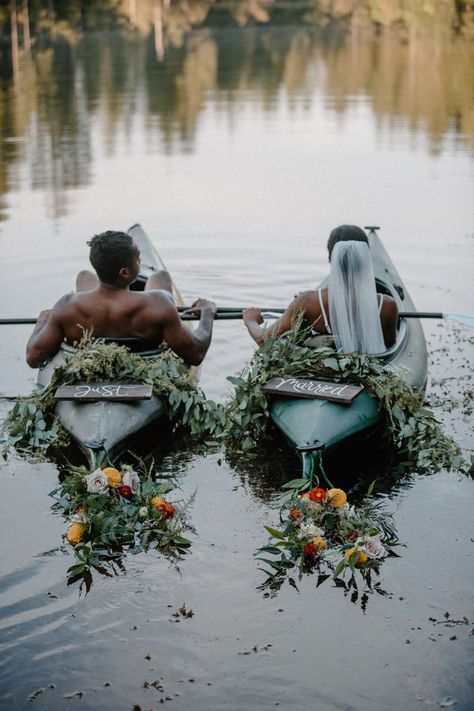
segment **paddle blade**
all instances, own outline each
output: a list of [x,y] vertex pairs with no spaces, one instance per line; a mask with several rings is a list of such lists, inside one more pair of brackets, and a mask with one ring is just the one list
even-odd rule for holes
[[443,319],[453,320],[458,322],[466,326],[470,327],[474,327],[474,313],[468,312],[458,311],[460,312],[449,312],[443,313]]

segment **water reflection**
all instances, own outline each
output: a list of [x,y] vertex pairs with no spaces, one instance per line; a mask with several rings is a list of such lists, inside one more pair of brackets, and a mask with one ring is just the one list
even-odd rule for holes
[[250,103],[267,112],[275,112],[282,98],[292,112],[298,108],[308,112],[322,98],[325,109],[344,117],[361,97],[376,116],[379,128],[390,134],[402,120],[414,137],[420,130],[428,136],[432,154],[442,150],[448,132],[463,151],[474,151],[474,54],[472,43],[435,34],[411,34],[408,40],[397,35],[366,36],[355,23],[349,33],[337,24],[323,30],[314,25],[253,27],[246,29],[203,27],[186,33],[169,29],[157,59],[155,34],[141,35],[88,33],[83,36],[59,37],[47,47],[36,46],[32,55],[23,53],[17,84],[7,78],[2,82],[0,101],[1,148],[0,177],[0,214],[4,214],[7,194],[27,178],[33,189],[47,188],[52,216],[59,217],[69,213],[68,190],[90,184],[93,167],[93,133],[96,122],[103,127],[108,154],[114,154],[119,128],[130,136],[140,120],[149,146],[159,143],[166,153],[193,150],[199,124],[210,101],[232,122],[238,122],[241,108]]

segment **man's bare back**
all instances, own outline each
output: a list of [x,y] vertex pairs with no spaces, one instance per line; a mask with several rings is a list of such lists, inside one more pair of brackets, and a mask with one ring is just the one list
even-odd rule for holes
[[[190,311],[201,315],[199,326],[194,332],[183,325],[173,301],[171,280],[167,271],[157,272],[150,277],[143,292],[130,291],[129,286],[135,281],[139,271],[139,250],[128,235],[121,233],[105,233],[91,240],[91,261],[95,260],[100,267],[105,264],[107,282],[102,279],[87,271],[79,273],[77,281],[77,292],[63,296],[50,311],[42,311],[27,346],[27,362],[32,367],[37,367],[57,353],[64,339],[72,343],[80,340],[86,330],[98,337],[136,337],[158,346],[164,341],[189,364],[196,365],[202,361],[210,344],[215,308],[214,304],[204,299],[197,300]],[[120,247],[123,242],[127,248],[122,259],[125,263],[114,272],[109,261],[117,261],[117,248],[113,254],[111,260],[107,260],[107,247],[115,240]],[[94,240],[101,241],[101,252],[98,258],[94,253]]]

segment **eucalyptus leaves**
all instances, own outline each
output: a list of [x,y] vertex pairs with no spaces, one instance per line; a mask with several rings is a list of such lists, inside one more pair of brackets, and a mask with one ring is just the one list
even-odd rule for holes
[[329,348],[314,349],[300,345],[306,334],[296,323],[292,331],[283,338],[268,338],[258,350],[242,375],[237,378],[228,378],[235,386],[233,398],[228,404],[226,411],[229,423],[225,439],[228,448],[251,451],[259,438],[266,430],[269,419],[269,404],[262,387],[269,379],[277,376],[283,378],[303,376],[339,382],[361,383],[378,402],[385,416],[385,429],[393,445],[420,470],[435,472],[445,468],[459,468],[463,464],[460,450],[456,443],[444,433],[433,413],[423,407],[423,393],[415,391],[394,373],[384,367],[383,362],[370,355],[339,355]]
[[54,394],[58,386],[74,384],[82,381],[91,382],[99,380],[114,381],[122,380],[152,384],[154,393],[162,402],[170,420],[177,420],[196,437],[212,436],[216,429],[222,430],[225,419],[222,407],[207,399],[193,381],[189,368],[169,350],[155,357],[146,359],[122,346],[104,342],[86,335],[65,365],[55,369],[49,385],[45,388],[38,386],[29,397],[20,399],[4,421],[4,429],[8,434],[6,445],[14,446],[19,452],[42,454],[63,448],[69,437],[54,415],[55,400]]
[[232,397],[224,405],[207,399],[202,391],[193,381],[187,366],[170,351],[151,359],[145,359],[121,346],[86,337],[65,365],[55,370],[50,384],[44,389],[37,388],[32,395],[17,402],[4,423],[8,436],[6,443],[21,451],[41,453],[64,446],[68,437],[54,416],[54,394],[58,386],[83,381],[132,381],[152,384],[154,392],[162,401],[169,419],[178,422],[189,431],[192,437],[213,446],[219,445],[251,456],[259,440],[269,429],[270,417],[268,400],[262,389],[266,381],[273,377],[315,376],[333,381],[362,384],[377,401],[385,414],[386,430],[393,444],[419,469],[432,472],[459,467],[463,464],[458,446],[444,434],[434,415],[423,407],[423,394],[415,391],[374,357],[366,355],[338,355],[328,348],[313,349],[300,345],[306,334],[297,322],[285,338],[268,338],[256,352],[252,360],[240,376],[227,378],[234,387]]

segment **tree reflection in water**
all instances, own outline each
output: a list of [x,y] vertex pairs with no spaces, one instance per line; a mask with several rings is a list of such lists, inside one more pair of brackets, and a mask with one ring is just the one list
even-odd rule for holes
[[[33,188],[48,188],[51,215],[58,217],[68,214],[67,190],[89,184],[92,165],[91,122],[99,113],[107,129],[108,152],[113,153],[119,125],[129,130],[138,111],[137,98],[142,92],[145,98],[145,131],[152,146],[159,139],[167,153],[178,147],[193,151],[194,137],[210,91],[217,95],[216,105],[233,119],[237,117],[249,90],[265,111],[272,111],[283,88],[289,107],[311,107],[317,85],[321,86],[331,109],[343,116],[355,96],[366,96],[380,123],[403,117],[414,132],[421,124],[428,133],[432,152],[440,151],[445,132],[451,128],[462,142],[474,149],[474,116],[472,112],[474,78],[473,43],[452,36],[452,25],[460,22],[444,2],[444,13],[432,16],[421,11],[394,11],[394,3],[371,3],[372,15],[359,3],[354,11],[351,3],[304,3],[292,12],[277,3],[240,2],[220,10],[216,2],[177,3],[132,1],[111,3],[69,3],[55,6],[54,25],[31,1],[29,17],[34,41],[31,54],[19,11],[19,67],[13,78],[10,62],[3,62],[0,102],[1,150],[0,173],[0,216],[5,208],[5,196],[15,185],[14,165],[21,159],[28,162]],[[95,27],[113,28],[113,32],[92,32]],[[381,27],[395,28],[397,32],[379,32]],[[2,60],[9,57],[8,48],[3,45]],[[9,18],[3,13],[4,32]],[[157,26],[163,35],[157,44]]]

